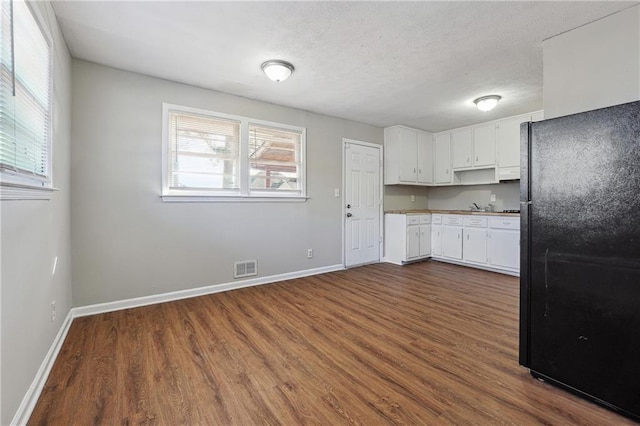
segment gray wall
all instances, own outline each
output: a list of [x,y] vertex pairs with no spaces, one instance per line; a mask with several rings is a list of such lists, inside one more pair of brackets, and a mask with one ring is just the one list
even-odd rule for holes
[[[37,2],[32,4],[43,16],[45,25],[50,28],[54,43],[53,68],[54,82],[53,113],[53,183],[58,190],[50,201],[0,201],[2,257],[1,280],[1,407],[0,424],[9,424],[71,307],[70,193],[69,164],[71,96],[71,59],[58,27],[51,7],[48,3]],[[50,317],[50,304],[54,299],[57,306],[57,319],[52,323]],[[54,256],[58,256],[56,272],[52,277]]]
[[[427,209],[427,188],[422,186],[398,185],[385,185],[384,190],[384,207],[385,211],[393,210],[416,209]],[[411,201],[412,194],[415,198],[415,201]]]
[[[243,98],[119,70],[83,61],[73,60],[72,189],[73,301],[76,306],[112,301],[233,281],[233,261],[257,259],[260,277],[333,265],[342,264],[342,201],[334,196],[334,189],[342,187],[342,137],[381,144],[384,136],[381,128]],[[171,103],[307,127],[307,193],[310,199],[303,203],[164,203],[159,196],[161,189],[161,102]],[[314,248],[314,259],[307,259],[307,248]]]
[[640,6],[635,6],[584,26],[572,30],[547,40],[543,44],[543,95],[545,118],[552,118],[633,101],[640,99]]
[[[468,209],[470,205],[474,202],[484,207],[490,203],[495,205],[496,210],[510,209],[519,209],[519,182],[509,182],[489,185],[460,186],[438,187],[429,188],[427,193],[429,209]],[[490,196],[492,193],[496,195],[496,202],[490,202]]]

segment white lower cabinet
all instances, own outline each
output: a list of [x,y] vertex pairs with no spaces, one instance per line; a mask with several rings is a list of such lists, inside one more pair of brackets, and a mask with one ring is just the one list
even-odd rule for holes
[[443,215],[442,234],[442,257],[462,260],[462,226],[463,222],[461,216],[449,215]]
[[407,241],[406,258],[411,259],[416,258],[420,256],[420,225],[407,226]]
[[427,256],[431,254],[431,225],[420,225],[420,233],[419,256]]
[[463,260],[467,262],[482,264],[487,264],[487,218],[485,217],[470,216],[464,218],[463,254]]
[[386,261],[400,265],[410,261],[426,258],[431,254],[431,214],[385,214],[385,215],[385,250],[384,257]]
[[519,272],[520,262],[520,219],[516,217],[498,217],[490,219],[490,227],[488,235],[488,264],[493,267],[502,269],[506,269],[513,272]]
[[431,251],[433,256],[442,256],[442,215],[438,214],[432,214],[431,237]]
[[438,214],[385,214],[385,261],[401,265],[405,263],[430,257],[439,260],[515,275],[519,275],[520,218],[513,216],[497,216]]

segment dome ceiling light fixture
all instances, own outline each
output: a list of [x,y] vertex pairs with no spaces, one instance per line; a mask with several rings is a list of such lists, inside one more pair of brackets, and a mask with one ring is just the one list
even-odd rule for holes
[[482,111],[487,112],[493,109],[501,98],[501,96],[497,95],[489,95],[487,96],[480,97],[474,100],[474,102],[479,110]]
[[275,82],[281,82],[286,80],[291,75],[295,68],[292,64],[286,61],[280,60],[268,60],[261,65],[261,68],[268,78]]

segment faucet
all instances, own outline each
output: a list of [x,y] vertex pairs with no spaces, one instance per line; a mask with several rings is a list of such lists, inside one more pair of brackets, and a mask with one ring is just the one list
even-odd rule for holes
[[478,204],[474,202],[473,204],[469,206],[471,211],[476,211],[481,212],[479,211],[486,212],[490,212],[494,211],[494,207],[496,207],[492,204],[488,204],[486,207],[482,207],[478,205]]

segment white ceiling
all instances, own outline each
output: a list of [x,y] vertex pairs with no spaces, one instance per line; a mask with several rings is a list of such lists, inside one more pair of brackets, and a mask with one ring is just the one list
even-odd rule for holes
[[[319,2],[188,2],[56,1],[53,5],[65,38],[74,57],[118,68],[255,99],[381,126],[402,124],[431,131],[439,131],[541,109],[542,105],[542,41],[630,6],[638,2]],[[261,71],[260,64],[267,59],[283,59],[293,63],[297,69],[289,80],[278,84],[267,79]],[[483,113],[473,107],[472,99],[486,94],[499,94],[504,98],[493,112]]]

